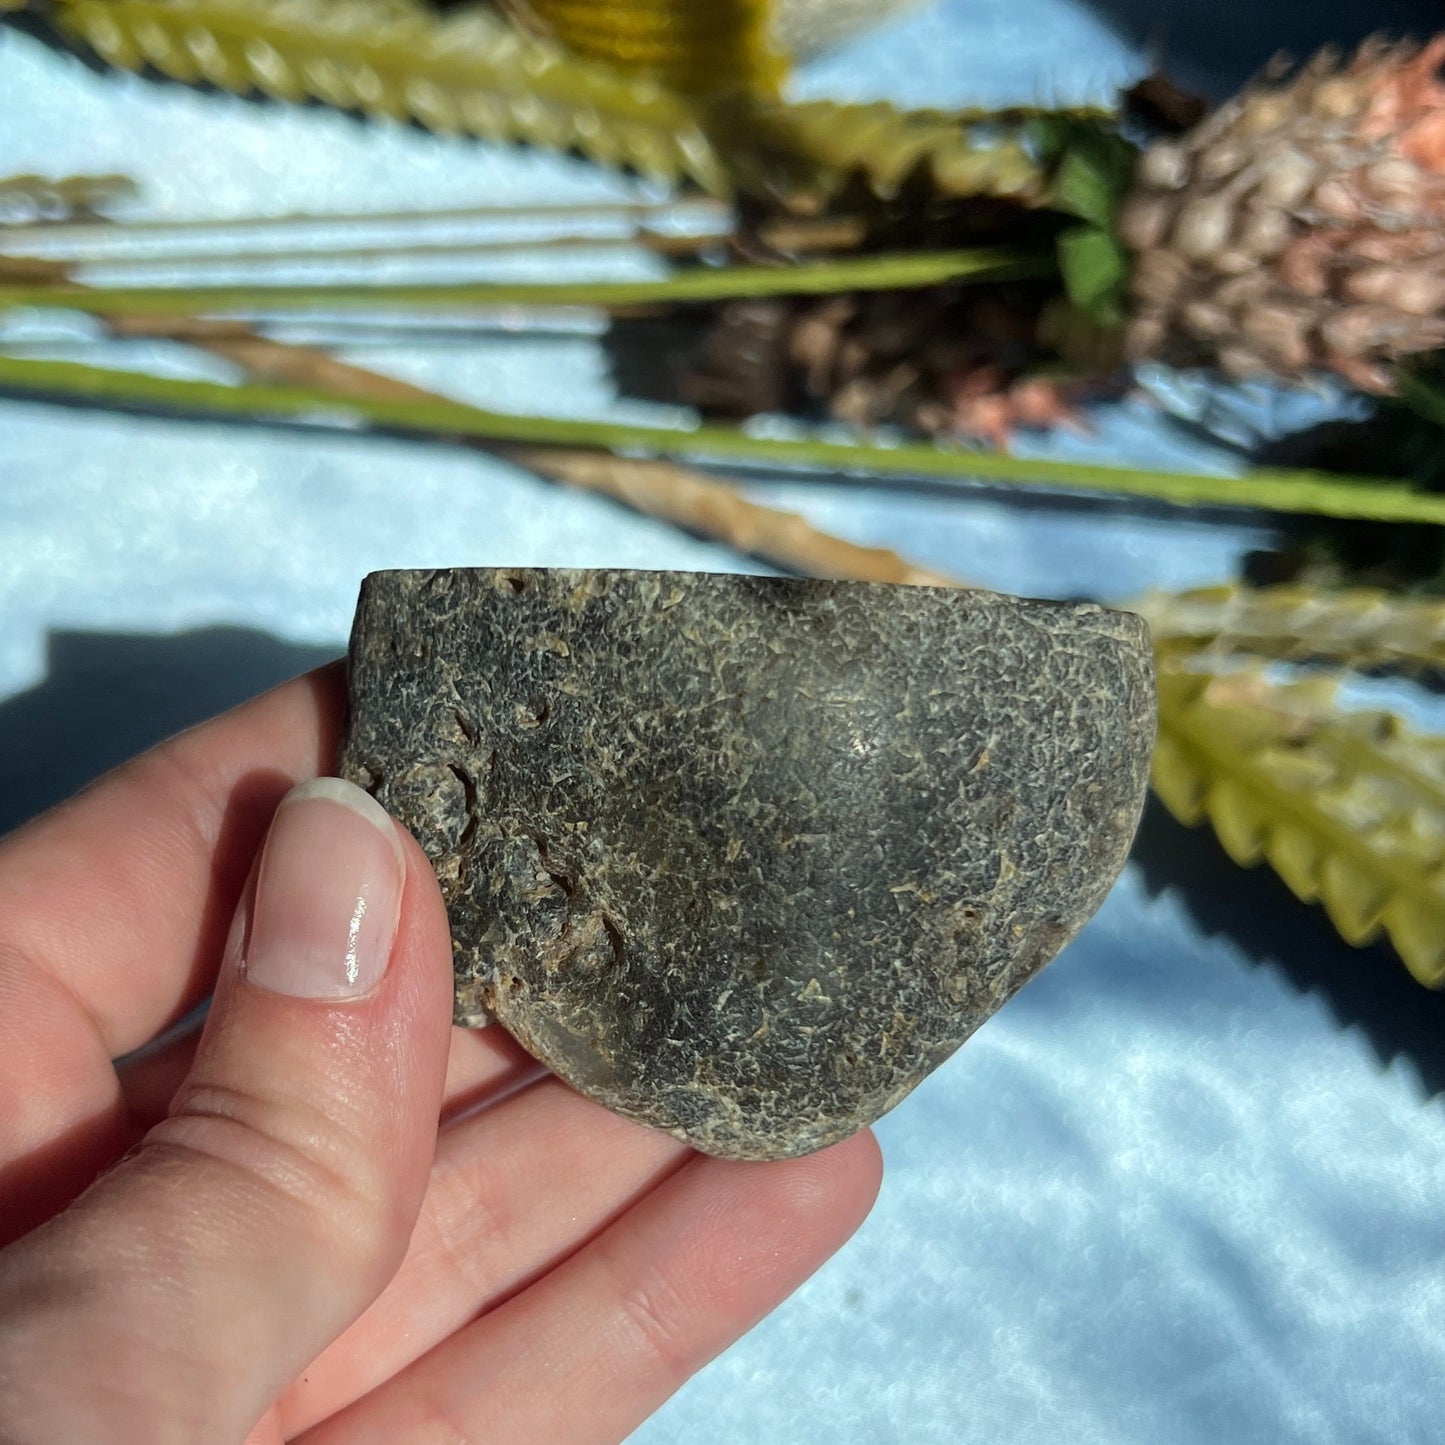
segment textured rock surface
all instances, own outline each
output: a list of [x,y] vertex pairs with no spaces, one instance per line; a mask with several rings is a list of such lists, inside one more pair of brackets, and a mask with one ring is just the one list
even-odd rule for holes
[[718,1156],[764,1159],[805,1153],[846,1136],[892,1108],[1061,947],[1100,903],[1123,863],[1142,805],[1155,718],[1147,628],[1133,615],[969,592],[717,575],[507,570],[376,573],[364,582],[350,653],[351,707],[341,766],[415,832],[437,869],[452,919],[459,1019],[494,1015],[531,1051],[583,1093]]

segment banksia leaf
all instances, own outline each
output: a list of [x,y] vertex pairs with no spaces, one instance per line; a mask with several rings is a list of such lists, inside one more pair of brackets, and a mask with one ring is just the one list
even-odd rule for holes
[[1255,589],[1236,584],[1174,593],[1153,593],[1130,605],[1148,619],[1159,647],[1193,652],[1205,648],[1220,656],[1235,652],[1291,661],[1323,659],[1362,669],[1387,668],[1410,672],[1445,671],[1445,600],[1412,597],[1366,588],[1336,590],[1294,585]]
[[574,151],[599,163],[671,182],[687,180],[715,194],[751,193],[804,210],[820,210],[858,176],[885,199],[920,173],[944,196],[1002,197],[1037,206],[1046,198],[1052,159],[1049,139],[1035,133],[1045,113],[1025,108],[1000,112],[905,111],[888,104],[789,103],[759,95],[693,101],[655,78],[576,55],[544,36],[528,33],[480,5],[440,16],[416,0],[41,0],[39,9],[60,36],[122,69],[151,68],[182,81],[295,101],[310,99],[372,115],[411,120],[435,130]]
[[128,70],[149,67],[184,82],[204,81],[235,93],[261,92],[289,102],[311,99],[376,116],[414,120],[434,130],[575,150],[604,164],[625,166],[670,181],[687,178],[712,191],[726,191],[727,180],[690,104],[655,81],[589,63],[479,7],[443,17],[407,0],[52,0],[44,12],[61,35],[92,50],[108,63]]
[[1387,713],[1344,711],[1335,701],[1336,678],[1318,678],[1295,684],[1273,682],[1259,669],[1209,675],[1165,664],[1159,669],[1160,734],[1153,767],[1154,788],[1168,809],[1186,825],[1209,821],[1225,850],[1243,867],[1267,860],[1299,899],[1322,904],[1343,938],[1358,947],[1385,932],[1415,977],[1430,987],[1445,987],[1445,738],[1418,735]]
[[881,22],[894,13],[917,5],[920,0],[775,0],[770,18],[772,41],[782,53],[791,57],[804,58],[830,46],[847,40],[855,34]]
[[770,0],[625,0],[503,0],[503,7],[524,27],[553,36],[573,51],[624,69],[647,71],[682,91],[701,92],[733,89],[752,92],[775,92],[786,68],[770,42]]
[[764,196],[798,210],[819,210],[858,176],[879,196],[892,199],[910,178],[925,177],[932,191],[941,196],[1004,199],[1035,207],[1046,204],[1053,158],[1034,136],[1035,113],[1023,109],[1000,112],[904,110],[886,102],[844,104],[826,101],[795,103],[744,100],[719,103],[710,110],[709,132],[724,154],[738,190]]
[[21,174],[0,178],[0,225],[47,223],[94,217],[119,203],[135,199],[139,190],[132,178],[117,174],[69,176],[54,178],[33,174]]

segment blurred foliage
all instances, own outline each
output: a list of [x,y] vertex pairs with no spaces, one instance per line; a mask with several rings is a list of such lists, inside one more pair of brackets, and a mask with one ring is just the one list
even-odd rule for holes
[[1346,941],[1362,946],[1384,931],[1414,976],[1429,987],[1445,986],[1445,739],[1418,735],[1389,713],[1344,710],[1337,701],[1341,675],[1321,675],[1294,682],[1276,682],[1259,666],[1201,673],[1181,666],[1165,653],[1159,671],[1160,731],[1153,766],[1154,788],[1170,812],[1188,825],[1208,820],[1229,855],[1244,867],[1267,861],[1301,901],[1321,903]]

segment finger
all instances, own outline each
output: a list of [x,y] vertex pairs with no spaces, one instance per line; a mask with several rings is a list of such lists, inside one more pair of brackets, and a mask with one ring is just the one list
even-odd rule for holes
[[452,1337],[382,1388],[303,1436],[306,1445],[387,1445],[393,1441],[485,1439],[547,1442],[551,1445],[616,1445],[697,1370],[790,1293],[854,1231],[875,1198],[881,1167],[875,1142],[866,1133],[807,1159],[770,1164],[739,1164],[699,1158],[648,1196],[579,1253],[523,1293]]
[[0,1195],[15,1202],[0,1217],[0,1246],[18,1237],[68,1203],[133,1142],[134,1126],[110,1060],[148,1040],[210,992],[225,929],[269,815],[291,782],[329,768],[342,702],[341,671],[334,667],[304,677],[154,750],[0,842]]
[[441,1134],[433,1176],[407,1258],[389,1287],[353,1327],[311,1365],[282,1402],[281,1419],[288,1437],[335,1413],[378,1386],[487,1309],[498,1304],[569,1256],[691,1157],[693,1151],[668,1136],[618,1118],[548,1078],[486,1113],[455,1123]]
[[[546,1069],[499,1027],[476,1030],[457,1027],[451,1031],[442,1113],[443,1123],[471,1110],[491,1105],[541,1076]],[[166,1037],[160,1046],[124,1061],[116,1067],[136,1138],[167,1116],[177,1092],[192,1069],[204,1021],[197,1016],[188,1027]]]
[[453,1029],[442,1112],[442,1123],[444,1127],[475,1111],[493,1106],[513,1093],[535,1082],[547,1073],[547,1069],[498,1025],[479,1030],[460,1028]]
[[339,666],[302,677],[152,750],[0,842],[0,974],[22,1012],[30,990],[56,989],[73,1000],[77,1016],[70,1032],[80,1032],[112,1059],[142,1045],[209,993],[227,928],[267,822],[288,787],[331,768],[345,690]]
[[137,1139],[169,1115],[173,1101],[192,1071],[201,1040],[206,1010],[198,1009],[144,1050],[116,1062],[115,1069]]
[[0,1202],[0,1249],[70,1203],[104,1166],[118,1158],[132,1138],[127,1109],[105,1046],[71,995],[53,980],[8,967],[0,944]]
[[330,779],[296,790],[276,813],[250,901],[236,919],[195,1067],[168,1120],[70,1209],[0,1256],[0,1381],[7,1393],[0,1410],[12,1440],[240,1441],[287,1384],[378,1295],[402,1259],[429,1176],[444,1077],[451,1004],[450,945],[439,890],[420,849],[361,791]]

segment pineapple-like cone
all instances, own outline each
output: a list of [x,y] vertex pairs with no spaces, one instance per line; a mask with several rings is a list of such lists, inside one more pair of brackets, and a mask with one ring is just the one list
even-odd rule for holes
[[1444,35],[1427,46],[1369,41],[1343,64],[1336,53],[1323,53],[1294,78],[1267,77],[1177,141],[1158,142],[1144,153],[1120,222],[1120,236],[1136,254],[1127,344],[1131,358],[1218,365],[1236,377],[1272,376],[1295,379],[1329,369],[1370,392],[1390,392],[1394,361],[1445,345],[1445,88],[1438,73],[1445,56]]

